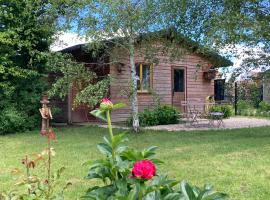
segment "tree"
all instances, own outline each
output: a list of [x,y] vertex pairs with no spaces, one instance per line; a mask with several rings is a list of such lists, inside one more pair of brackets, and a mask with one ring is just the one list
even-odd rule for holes
[[[205,46],[204,50],[207,51],[212,48],[219,50],[225,46],[240,44],[248,44],[252,45],[265,44],[266,48],[269,41],[269,31],[266,29],[262,31],[262,27],[269,27],[269,23],[267,24],[269,18],[268,1],[250,0],[249,1],[239,0],[235,1],[231,0],[220,1],[212,0],[193,1],[181,0],[170,0],[166,1],[154,0],[134,0],[120,1],[106,0],[102,1],[96,0],[84,0],[72,7],[77,9],[71,24],[78,24],[78,32],[82,33],[89,37],[93,40],[92,47],[98,43],[106,41],[112,45],[123,48],[129,53],[129,57],[131,70],[131,96],[133,120],[133,128],[137,131],[139,127],[138,114],[138,109],[136,85],[136,76],[134,58],[134,52],[135,46],[142,35],[151,32],[151,38],[158,37],[158,34],[153,33],[171,28],[176,29],[176,33],[193,40],[194,44],[189,50],[194,51],[201,45]],[[177,36],[174,35],[169,37],[173,42],[177,42]],[[256,23],[251,23],[255,20]]]
[[48,52],[56,26],[56,17],[49,8],[50,4],[49,1],[37,0],[24,0],[20,1],[14,0],[0,0],[0,86],[0,108],[1,112],[0,117],[0,133],[18,131],[27,128],[33,128],[37,123],[39,118],[37,112],[41,95],[46,90],[46,82],[42,79],[46,71],[45,63],[46,63],[46,52]]
[[[56,52],[51,54],[48,60],[47,64],[50,71],[56,75],[56,79],[52,85],[49,91],[50,98],[51,97],[59,96],[62,99],[68,95],[68,124],[72,124],[71,113],[71,107],[74,108],[82,104],[86,105],[92,108],[94,108],[107,93],[108,91],[109,77],[105,77],[101,80],[98,80],[96,74],[92,71],[87,69],[83,63],[78,63],[73,60],[70,55]],[[76,89],[76,95],[74,99],[70,99],[70,92],[72,89]]]
[[[217,38],[218,40],[219,47],[222,47],[230,45],[231,53],[239,56],[239,49],[243,49],[240,52],[246,54],[240,69],[236,69],[235,74],[236,76],[254,69],[259,69],[264,70],[269,68],[270,62],[270,22],[270,2],[266,0],[228,0],[224,1],[220,1],[217,5],[218,9],[215,16],[215,20],[213,24],[213,28],[211,34]],[[238,48],[234,48],[235,45]]]
[[[133,129],[137,132],[139,128],[138,110],[137,87],[136,71],[134,58],[135,54],[135,47],[138,42],[144,43],[144,45],[148,45],[147,41],[161,36],[160,32],[157,31],[165,30],[169,27],[164,19],[166,11],[164,8],[168,8],[166,1],[133,1],[129,0],[125,1],[120,1],[106,0],[102,1],[84,0],[77,4],[77,11],[71,23],[78,25],[78,32],[82,33],[91,38],[93,42],[90,44],[90,48],[95,49],[101,48],[105,49],[112,46],[123,49],[128,53],[129,57],[131,80],[130,85],[131,95],[131,101],[133,124]],[[149,55],[148,48],[141,48],[145,51],[144,56],[153,59],[154,55]],[[173,47],[173,43],[170,43],[170,47]],[[114,57],[114,61],[116,61],[117,57]],[[152,32],[150,35],[147,33]],[[111,53],[109,50],[107,53]],[[175,53],[176,51],[170,51]]]

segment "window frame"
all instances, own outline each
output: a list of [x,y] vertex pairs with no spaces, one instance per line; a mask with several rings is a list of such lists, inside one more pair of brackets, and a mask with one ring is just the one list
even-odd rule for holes
[[[153,89],[153,64],[145,63],[137,63],[135,64],[136,70],[135,69],[136,73],[136,77],[137,76],[139,77],[140,84],[140,88],[138,89],[137,87],[137,92],[140,93],[147,93],[151,92],[148,90],[151,89]],[[150,85],[149,89],[145,89],[143,89],[143,66],[145,66],[145,65],[149,67],[150,73]],[[139,75],[137,75],[137,68],[138,64],[139,66]]]

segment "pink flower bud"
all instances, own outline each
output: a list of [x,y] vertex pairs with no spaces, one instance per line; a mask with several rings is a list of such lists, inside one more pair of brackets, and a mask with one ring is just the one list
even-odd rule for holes
[[104,110],[111,110],[113,107],[113,103],[107,98],[103,98],[101,101],[100,108]]

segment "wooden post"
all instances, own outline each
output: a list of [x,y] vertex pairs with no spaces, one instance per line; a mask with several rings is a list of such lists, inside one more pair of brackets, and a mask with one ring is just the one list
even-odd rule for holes
[[39,102],[42,104],[42,108],[39,109],[42,119],[41,132],[42,135],[46,133],[48,130],[50,126],[50,121],[53,117],[52,118],[51,110],[48,106],[48,105],[50,102],[47,95],[43,95],[42,98],[43,99]]
[[237,82],[235,82],[235,102],[234,100],[235,106],[234,104],[235,108],[235,115],[237,115],[237,110],[238,96],[238,90],[237,92],[238,88]]

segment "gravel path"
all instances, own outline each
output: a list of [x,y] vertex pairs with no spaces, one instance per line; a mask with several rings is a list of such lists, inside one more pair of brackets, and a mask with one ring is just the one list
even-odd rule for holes
[[[185,130],[185,131],[200,130],[227,129],[248,128],[255,127],[270,126],[270,120],[266,119],[253,118],[249,117],[233,117],[229,119],[224,119],[224,126],[222,127],[209,127],[209,121],[207,120],[201,120],[198,125],[197,123],[194,127],[188,124],[180,124],[162,125],[154,126],[144,127],[145,129],[156,130],[178,131]],[[121,126],[114,125],[113,127],[116,128],[125,129],[129,129],[129,127]],[[107,128],[107,125],[102,125],[100,124],[97,126]]]
[[184,130],[188,131],[195,130],[200,130],[219,129],[229,129],[246,128],[255,127],[270,126],[270,120],[266,119],[262,119],[245,117],[233,117],[229,119],[224,119],[224,127],[217,128],[209,127],[208,121],[207,120],[201,121],[197,125],[193,126],[191,126],[188,124],[180,124],[166,125],[162,125],[147,127],[145,127],[145,129],[158,130],[162,130],[175,131]]

